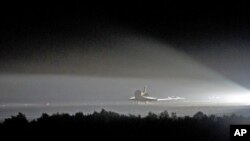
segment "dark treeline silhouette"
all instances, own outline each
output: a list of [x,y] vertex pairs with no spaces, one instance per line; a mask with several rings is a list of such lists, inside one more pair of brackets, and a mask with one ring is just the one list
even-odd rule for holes
[[124,115],[102,109],[100,112],[96,112],[86,115],[82,113],[77,113],[73,115],[65,114],[65,113],[49,115],[45,113],[40,117],[31,121],[27,120],[24,114],[20,113],[18,115],[5,119],[0,125],[0,133],[8,138],[41,139],[49,139],[53,138],[60,139],[67,139],[80,138],[84,139],[88,137],[93,138],[118,139],[130,138],[133,139],[140,139],[161,138],[165,140],[175,140],[206,141],[225,141],[229,140],[229,124],[250,124],[250,118],[234,115],[223,116],[207,115],[201,112],[198,112],[192,117],[187,116],[183,117],[178,117],[175,112],[170,114],[166,111],[156,114],[149,112],[147,116],[143,117],[139,115]]

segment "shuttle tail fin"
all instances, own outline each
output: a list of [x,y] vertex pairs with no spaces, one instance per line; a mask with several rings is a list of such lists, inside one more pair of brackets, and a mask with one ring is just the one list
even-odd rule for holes
[[143,93],[147,93],[147,85],[145,85],[143,91]]
[[142,96],[149,96],[149,94],[147,92],[147,85],[145,85],[142,93]]

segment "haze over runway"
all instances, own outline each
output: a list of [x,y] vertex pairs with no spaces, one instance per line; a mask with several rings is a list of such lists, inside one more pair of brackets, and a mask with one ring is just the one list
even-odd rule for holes
[[185,106],[214,105],[250,105],[250,79],[249,75],[250,69],[249,25],[248,8],[240,5],[241,12],[237,12],[237,5],[226,7],[216,6],[213,10],[202,7],[192,10],[184,4],[174,4],[165,2],[152,4],[148,3],[125,3],[121,5],[112,2],[112,7],[109,2],[99,3],[82,3],[78,1],[70,3],[46,2],[46,1],[34,6],[28,6],[24,3],[12,5],[8,4],[0,12],[4,13],[0,36],[0,103],[1,107],[15,105],[44,104],[48,106],[55,104],[87,105],[100,104],[132,104],[129,98],[134,96],[134,92],[146,85],[151,96],[166,98],[170,96],[178,96],[186,99],[173,102],[159,103],[172,106],[179,105]]

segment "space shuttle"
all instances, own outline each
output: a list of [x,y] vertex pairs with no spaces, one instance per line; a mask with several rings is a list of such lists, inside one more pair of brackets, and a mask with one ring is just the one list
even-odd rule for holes
[[141,90],[136,90],[133,97],[130,98],[130,100],[138,102],[143,102],[147,103],[145,102],[158,101],[172,100],[176,100],[185,99],[181,97],[170,97],[162,99],[159,99],[155,97],[150,97],[147,91],[147,86],[144,86],[144,88],[141,92]]

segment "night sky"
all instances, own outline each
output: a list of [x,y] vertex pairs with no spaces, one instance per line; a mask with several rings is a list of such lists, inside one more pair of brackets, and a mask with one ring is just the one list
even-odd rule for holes
[[64,102],[116,101],[127,101],[136,89],[140,89],[147,84],[152,95],[162,98],[169,96],[181,96],[186,98],[186,102],[194,101],[217,102],[224,96],[231,96],[221,100],[229,103],[231,98],[248,94],[250,87],[250,42],[250,21],[249,6],[245,3],[189,3],[166,1],[152,2],[138,1],[128,2],[130,1],[118,2],[110,1],[106,2],[92,1],[93,2],[77,1],[66,2],[53,0],[52,1],[20,2],[1,3],[0,10],[1,15],[0,40],[0,103]]

